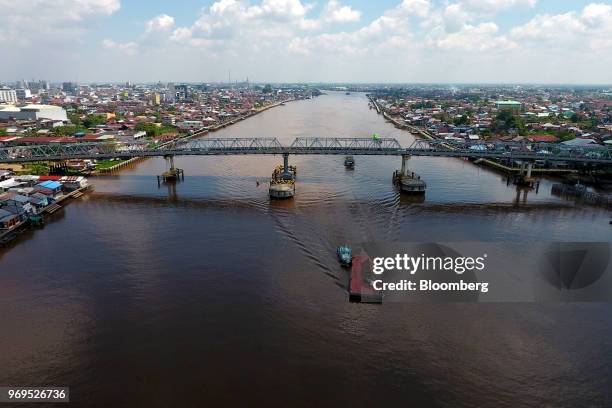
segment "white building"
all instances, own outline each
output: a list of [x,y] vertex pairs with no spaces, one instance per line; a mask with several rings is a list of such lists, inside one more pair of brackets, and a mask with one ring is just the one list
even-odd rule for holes
[[14,119],[17,120],[32,120],[47,119],[57,121],[67,122],[68,120],[66,111],[62,107],[50,105],[36,104],[31,104],[22,106],[8,105],[0,105],[0,120]]
[[30,89],[18,89],[15,91],[18,98],[22,100],[31,98],[32,96]]
[[9,88],[0,88],[0,103],[15,103],[17,102],[17,98],[16,91]]

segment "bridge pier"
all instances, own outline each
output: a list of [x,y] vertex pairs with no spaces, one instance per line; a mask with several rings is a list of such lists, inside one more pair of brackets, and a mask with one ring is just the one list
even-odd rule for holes
[[283,153],[283,164],[276,167],[273,172],[270,180],[269,195],[271,199],[285,199],[292,198],[295,193],[295,182],[297,170],[295,166],[290,166],[288,161],[289,155],[288,153]]
[[531,178],[532,171],[533,167],[533,163],[529,162],[527,165],[527,172],[526,176],[527,178]]
[[408,160],[412,157],[409,155],[402,155],[402,160],[401,169],[394,172],[393,177],[393,183],[399,187],[401,192],[409,194],[424,194],[426,189],[426,184],[417,173],[408,171]]
[[403,176],[407,175],[406,174],[407,167],[407,163],[410,158],[410,156],[408,155],[402,155],[401,174]]
[[169,166],[169,169],[164,172],[161,176],[157,176],[158,186],[160,185],[160,179],[167,183],[172,182],[180,181],[181,179],[184,180],[184,171],[175,167],[174,160],[174,155],[164,155],[164,158]]
[[533,162],[528,162],[522,161],[520,167],[519,174],[514,176],[514,184],[518,186],[526,187],[531,188],[536,188],[536,193],[539,189],[540,181],[532,177],[533,168],[534,164]]
[[289,165],[289,154],[284,152],[283,157],[283,171],[282,175],[283,179],[284,179],[288,180],[293,178],[293,176],[290,170]]

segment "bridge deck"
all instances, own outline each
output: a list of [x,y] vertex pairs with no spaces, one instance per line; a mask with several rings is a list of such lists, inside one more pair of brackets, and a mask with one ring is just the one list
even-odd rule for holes
[[365,138],[296,138],[290,146],[284,146],[275,138],[204,138],[186,142],[176,142],[163,148],[148,148],[146,144],[90,143],[56,144],[25,146],[15,146],[0,148],[0,163],[10,163],[75,159],[98,159],[143,157],[173,155],[214,155],[267,154],[316,155],[371,155],[451,157],[485,158],[490,159],[537,160],[587,163],[608,165],[612,164],[612,149],[601,146],[574,148],[549,144],[489,143],[473,143],[453,145],[443,141],[428,141],[418,140],[404,149],[396,139],[384,138],[379,139]]

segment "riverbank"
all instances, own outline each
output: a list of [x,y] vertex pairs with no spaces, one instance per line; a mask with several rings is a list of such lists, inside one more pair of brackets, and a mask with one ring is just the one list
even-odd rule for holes
[[[165,147],[174,143],[191,140],[227,127],[278,106],[283,106],[287,103],[305,99],[294,98],[282,101],[281,101],[262,107],[252,110],[246,114],[225,122],[210,126],[205,127],[186,135],[176,137],[157,146],[159,148]],[[134,163],[148,159],[145,157],[136,157],[120,162],[113,166],[92,172],[91,176],[93,176],[112,173]]]
[[43,225],[46,218],[66,206],[59,205],[69,199],[76,199],[81,197],[92,187],[88,185],[71,191],[61,196],[45,207],[40,209],[36,214],[30,215],[26,219],[21,221],[6,231],[0,230],[0,246],[10,243],[29,228]]
[[[371,95],[367,95],[369,100],[380,114],[389,122],[393,124],[396,128],[409,131],[412,135],[417,136],[423,139],[432,141],[435,140],[441,141],[442,139],[437,138],[430,134],[425,130],[415,126],[405,124],[390,116],[376,101]],[[472,162],[477,165],[483,165],[495,169],[511,173],[519,173],[523,170],[519,167],[510,167],[496,161],[487,159],[478,159]],[[553,175],[564,175],[578,173],[578,171],[573,169],[551,169],[534,167],[532,171],[534,173]],[[447,144],[442,144],[442,146],[450,150],[455,150],[456,148]]]

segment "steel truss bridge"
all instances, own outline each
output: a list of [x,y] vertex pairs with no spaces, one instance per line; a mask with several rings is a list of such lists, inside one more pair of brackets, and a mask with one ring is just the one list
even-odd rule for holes
[[0,163],[14,163],[40,161],[61,161],[73,159],[103,159],[166,156],[248,155],[253,154],[278,155],[360,155],[454,157],[531,161],[568,162],[585,164],[612,165],[612,148],[600,146],[573,148],[553,144],[483,143],[451,144],[445,141],[433,141],[417,140],[408,147],[402,147],[396,139],[386,138],[377,139],[367,138],[329,138],[304,137],[295,139],[289,146],[280,143],[277,138],[204,138],[196,140],[171,142],[160,147],[152,148],[144,144],[98,143],[81,143],[0,147]]

